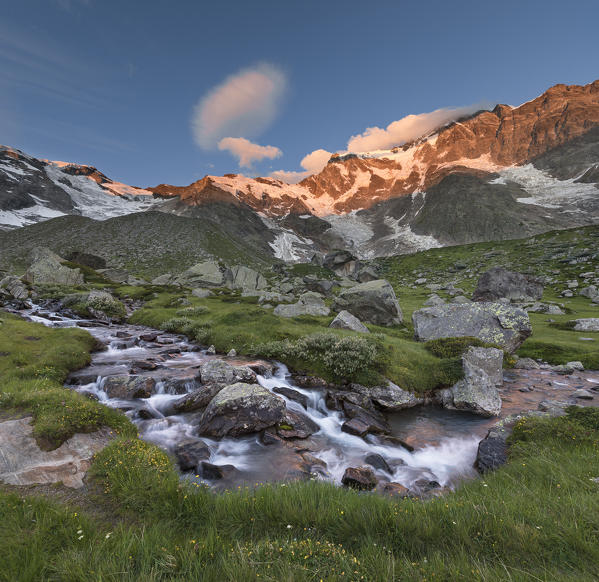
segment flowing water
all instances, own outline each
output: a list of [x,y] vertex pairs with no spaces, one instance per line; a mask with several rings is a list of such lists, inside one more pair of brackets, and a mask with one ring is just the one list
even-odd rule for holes
[[[210,483],[220,488],[305,477],[306,471],[299,468],[308,452],[312,463],[310,470],[313,478],[326,479],[339,483],[346,467],[365,465],[365,456],[375,453],[384,457],[389,469],[375,471],[379,479],[401,483],[406,487],[418,490],[418,483],[434,481],[443,486],[454,487],[460,480],[477,476],[473,467],[479,442],[496,419],[487,419],[464,412],[450,411],[432,406],[423,406],[386,415],[393,435],[409,446],[402,446],[399,441],[373,435],[362,438],[342,431],[343,413],[327,408],[324,390],[300,388],[294,384],[286,367],[275,362],[272,374],[258,375],[256,380],[267,390],[283,387],[290,388],[308,397],[307,408],[283,396],[288,410],[306,414],[320,429],[307,439],[288,444],[263,444],[258,435],[218,440],[197,436],[201,412],[170,414],[171,405],[185,393],[198,387],[196,378],[199,366],[210,359],[219,358],[234,364],[248,364],[248,360],[208,354],[181,336],[134,325],[105,325],[95,321],[70,319],[35,307],[21,313],[32,320],[54,327],[84,327],[108,348],[93,354],[91,366],[72,375],[69,387],[97,399],[105,405],[123,410],[137,427],[141,437],[172,453],[179,443],[192,439],[205,442],[210,448],[210,464],[234,466],[223,479]],[[535,408],[541,400],[561,398],[579,387],[591,388],[599,381],[598,374],[564,377],[545,371],[518,371],[507,373],[501,395],[504,402],[502,416]],[[129,374],[141,362],[158,361],[160,365],[156,370],[136,370],[135,375],[150,376],[156,380],[156,392],[148,398],[125,400],[108,397],[103,387],[107,376]],[[158,333],[158,338],[145,341],[139,337],[151,332]],[[191,473],[184,477],[202,481],[202,476]],[[173,390],[173,380],[177,381],[177,388]]]

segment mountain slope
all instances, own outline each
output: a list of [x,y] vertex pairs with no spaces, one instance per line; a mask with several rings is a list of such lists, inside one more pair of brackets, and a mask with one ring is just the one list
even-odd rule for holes
[[319,216],[345,213],[370,207],[384,200],[424,191],[441,182],[446,175],[455,171],[475,171],[497,172],[512,166],[525,164],[553,149],[581,136],[599,125],[599,80],[584,86],[555,85],[537,98],[515,108],[500,104],[491,111],[483,111],[453,123],[414,142],[390,149],[356,154],[334,155],[323,170],[293,186],[270,178],[251,179],[240,175],[208,176],[184,188],[163,185],[148,189],[164,196],[178,196],[189,205],[199,205],[207,198],[221,196],[242,201],[254,209],[272,216],[278,216],[293,212],[310,212]]
[[144,210],[152,207],[155,203],[152,192],[111,180],[92,166],[54,162],[37,159],[22,152],[5,146],[0,146],[0,230],[23,226],[66,214],[74,214],[102,219]]

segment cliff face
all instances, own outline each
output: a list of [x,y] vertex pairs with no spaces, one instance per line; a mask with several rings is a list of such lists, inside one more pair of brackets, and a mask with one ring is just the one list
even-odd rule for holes
[[556,85],[537,98],[515,108],[500,104],[492,111],[482,111],[468,118],[455,122],[420,140],[393,149],[333,157],[320,173],[307,178],[297,185],[292,185],[270,178],[251,179],[233,174],[220,177],[208,176],[186,187],[163,185],[149,189],[163,197],[178,196],[187,204],[196,205],[215,200],[238,201],[270,216],[307,212],[318,215],[341,214],[370,207],[384,200],[424,191],[439,183],[449,174],[455,172],[495,172],[505,167],[523,164],[585,133],[599,124],[599,80],[585,86]]

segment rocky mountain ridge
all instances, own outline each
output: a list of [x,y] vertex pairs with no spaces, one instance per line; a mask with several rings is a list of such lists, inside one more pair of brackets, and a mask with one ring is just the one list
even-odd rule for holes
[[[163,185],[146,189],[133,187],[112,180],[93,167],[38,159],[8,147],[0,146],[0,230],[9,230],[68,215],[76,215],[104,221],[135,213],[137,228],[154,229],[157,221],[149,210],[195,219],[198,227],[215,230],[238,245],[247,236],[260,255],[292,262],[309,260],[313,254],[343,248],[364,259],[463,243],[524,237],[551,230],[599,223],[599,80],[584,86],[556,85],[537,98],[516,108],[501,105],[452,123],[416,141],[388,150],[333,156],[322,172],[293,185],[271,178],[250,178],[238,175],[208,176],[186,187]],[[33,229],[31,237],[44,231]]]

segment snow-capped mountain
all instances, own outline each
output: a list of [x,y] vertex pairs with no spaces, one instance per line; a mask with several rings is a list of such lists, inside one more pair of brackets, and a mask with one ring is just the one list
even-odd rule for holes
[[453,122],[413,142],[387,150],[333,155],[323,171],[292,185],[273,178],[250,178],[240,175],[208,176],[187,186],[162,185],[142,189],[115,182],[91,166],[40,160],[8,147],[0,147],[0,229],[8,230],[70,213],[101,220],[151,209],[200,220],[236,237],[248,233],[259,248],[277,258],[290,261],[307,260],[314,252],[346,247],[362,259],[441,246],[527,236],[549,230],[599,223],[599,80],[585,86],[556,85],[537,98],[518,107],[502,105]]
[[0,229],[4,230],[28,225],[67,214],[75,214],[103,220],[112,217],[149,209],[155,204],[152,192],[111,180],[92,166],[37,159],[22,152],[5,146],[0,146]]
[[496,173],[530,162],[546,152],[584,134],[599,123],[599,80],[585,86],[556,85],[537,98],[518,107],[499,105],[491,111],[481,111],[465,119],[457,121],[413,142],[387,150],[333,155],[325,169],[293,186],[272,178],[249,178],[240,175],[208,176],[186,187],[175,187],[163,184],[150,190],[164,197],[177,196],[188,205],[202,204],[206,199],[218,198],[241,201],[255,210],[271,216],[307,212],[320,216],[337,215],[368,208],[382,201],[427,190],[442,181],[445,176],[453,172]]

